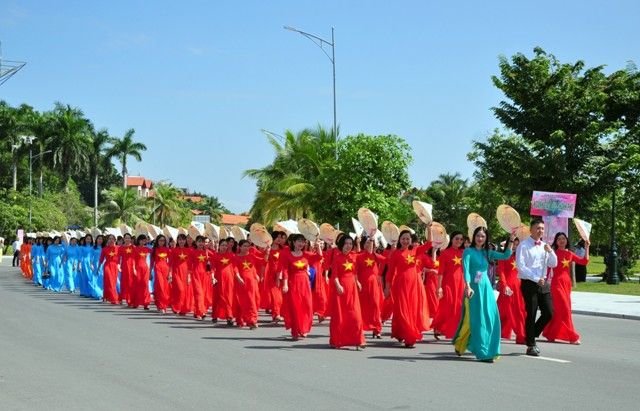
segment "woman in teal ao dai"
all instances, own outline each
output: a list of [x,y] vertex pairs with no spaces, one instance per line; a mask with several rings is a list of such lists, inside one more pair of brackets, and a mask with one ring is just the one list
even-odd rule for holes
[[500,355],[501,326],[499,313],[493,289],[488,276],[489,262],[508,259],[512,253],[511,248],[512,236],[505,246],[505,252],[499,252],[489,249],[489,236],[485,227],[479,227],[474,232],[471,246],[464,250],[462,261],[465,286],[465,301],[463,301],[463,316],[453,341],[457,354],[461,355],[467,350],[474,354],[478,360],[492,362]]

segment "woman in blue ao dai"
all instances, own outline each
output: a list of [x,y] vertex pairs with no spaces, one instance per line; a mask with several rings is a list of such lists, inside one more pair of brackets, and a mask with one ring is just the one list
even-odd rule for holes
[[57,292],[61,291],[64,283],[64,277],[63,258],[65,253],[65,249],[61,242],[61,238],[57,236],[53,239],[53,243],[47,247],[46,254],[46,271],[50,272],[50,277],[44,281],[43,286],[48,289]]
[[[489,262],[508,259],[512,253],[511,248],[512,236],[505,246],[505,252],[494,251],[489,248],[489,236],[486,228],[478,227],[474,232],[471,246],[464,250],[462,261],[465,286],[465,296],[469,302],[463,302],[463,311],[468,311],[463,317],[453,342],[456,346],[456,352],[461,356],[467,350],[474,354],[479,361],[493,362],[500,354],[501,324],[497,305],[494,293],[488,274]],[[466,333],[468,339],[465,344],[460,344]]]

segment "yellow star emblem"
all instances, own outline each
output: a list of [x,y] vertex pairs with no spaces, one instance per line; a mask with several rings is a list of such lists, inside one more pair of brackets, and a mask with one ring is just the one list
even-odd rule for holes
[[372,267],[375,261],[369,258],[365,260],[366,266],[368,267]]
[[131,254],[132,252],[132,248],[128,247],[130,248],[126,248],[125,251],[127,254]]
[[206,258],[206,256],[204,255],[200,255],[197,257],[200,262],[204,262]]
[[220,260],[223,265],[227,265],[229,263],[229,259],[225,257],[226,258],[223,258]]
[[345,271],[351,271],[353,268],[353,263],[349,262],[345,262],[343,265]]
[[277,252],[273,254],[273,258],[278,259],[280,255],[280,254],[281,253]]
[[252,267],[251,263],[248,261],[243,261],[242,264],[244,269],[248,269]]
[[187,256],[183,253],[182,253],[178,256],[181,260],[185,260]]
[[165,253],[160,253],[157,255],[161,258],[166,258],[167,256],[167,254]]
[[566,259],[565,258],[562,262],[564,268],[568,268],[571,261]]
[[303,269],[306,265],[302,260],[299,260],[295,262],[294,265],[296,267],[299,269]]
[[461,265],[461,258],[457,256],[453,258],[453,261],[455,265]]
[[438,268],[440,267],[440,263],[439,261],[435,261],[434,264],[434,268]]
[[145,257],[147,253],[143,252],[140,252],[139,255],[141,257]]
[[514,259],[511,263],[511,264],[514,270],[515,269],[517,268],[517,264],[515,260]]
[[414,264],[415,262],[415,256],[411,254],[409,254],[408,256],[407,254],[406,260],[408,264]]
[[113,257],[117,254],[113,251],[111,251],[109,254],[109,256]]

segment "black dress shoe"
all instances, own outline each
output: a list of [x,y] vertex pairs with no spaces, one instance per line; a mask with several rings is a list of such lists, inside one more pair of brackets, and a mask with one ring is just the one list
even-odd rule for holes
[[538,351],[536,346],[532,346],[534,347],[528,347],[526,351],[526,355],[531,356],[538,357],[539,355],[539,351]]
[[540,354],[540,350],[538,346],[536,345],[533,347],[538,354]]

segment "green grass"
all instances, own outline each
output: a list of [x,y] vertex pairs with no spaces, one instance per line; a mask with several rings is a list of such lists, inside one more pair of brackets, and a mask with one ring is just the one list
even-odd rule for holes
[[626,282],[615,285],[611,285],[603,282],[592,282],[578,283],[574,289],[574,291],[615,294],[617,294],[640,296],[640,285],[637,279],[632,282]]
[[[605,272],[604,256],[591,256],[587,268],[587,275],[600,275]],[[631,269],[631,273],[636,274],[640,273],[640,260],[637,260],[634,265]]]

